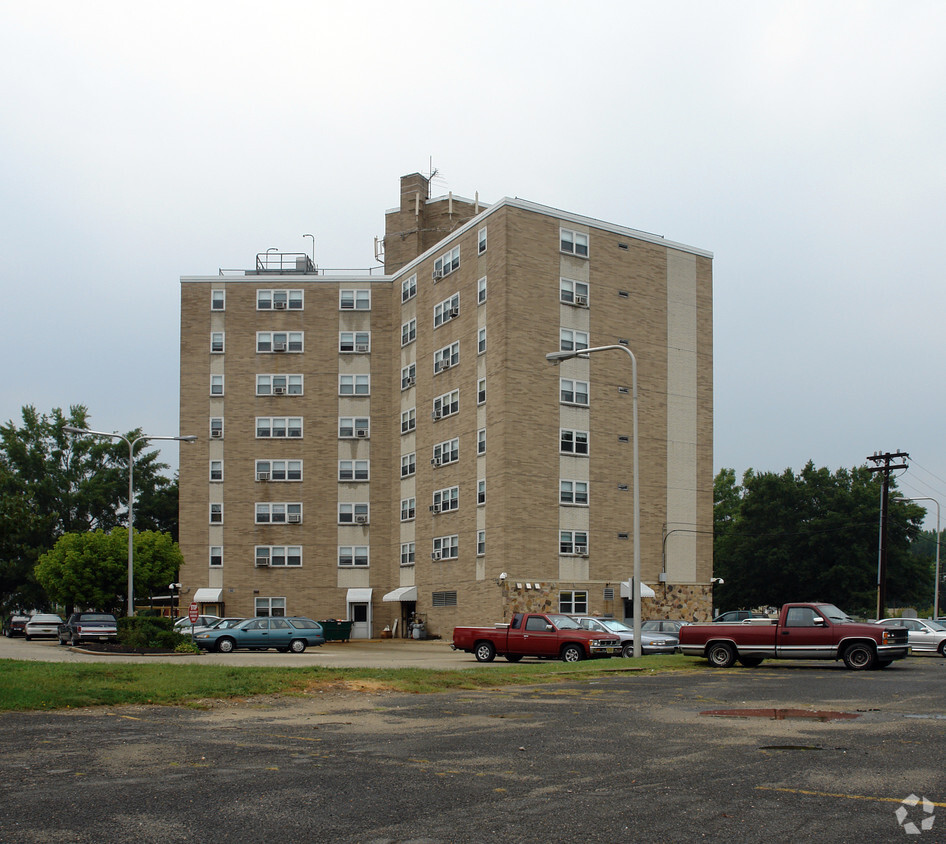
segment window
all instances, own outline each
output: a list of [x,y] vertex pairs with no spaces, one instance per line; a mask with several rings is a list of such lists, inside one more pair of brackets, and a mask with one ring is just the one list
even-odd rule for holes
[[400,519],[402,521],[409,521],[415,518],[416,509],[415,498],[407,498],[401,500]]
[[434,311],[434,328],[438,327],[459,315],[459,292],[435,306]]
[[303,292],[300,288],[295,290],[265,289],[257,289],[257,310],[303,310]]
[[436,560],[451,559],[456,559],[459,555],[458,553],[459,539],[457,534],[447,536],[437,537],[433,539],[433,544],[432,559]]
[[585,556],[588,552],[587,532],[583,531],[560,531],[560,554],[575,555]]
[[588,306],[589,289],[588,284],[581,282],[572,280],[565,278],[560,278],[560,301],[564,303],[580,306]]
[[412,342],[416,339],[416,317],[401,325],[401,345],[402,347]]
[[211,503],[209,510],[209,520],[210,524],[223,524],[223,503]]
[[367,438],[370,436],[369,417],[339,417],[338,438]]
[[369,564],[368,546],[339,546],[338,551],[338,563],[339,567],[367,567]]
[[211,353],[224,353],[224,339],[225,337],[224,332],[211,332]]
[[434,399],[433,404],[432,419],[435,420],[458,413],[459,407],[459,390],[453,390]]
[[487,277],[484,276],[477,281],[477,303],[482,304],[486,302],[487,296]]
[[284,617],[286,614],[286,598],[254,598],[256,617]]
[[577,381],[562,378],[560,380],[561,402],[567,404],[575,404],[585,406],[589,406],[589,387],[587,382]]
[[210,546],[209,553],[209,566],[213,568],[219,568],[223,566],[223,546]]
[[456,438],[440,443],[434,446],[432,463],[435,467],[458,461],[459,443],[459,439]]
[[481,254],[487,250],[487,228],[483,227],[478,231],[477,242],[477,248],[478,254]]
[[572,505],[588,505],[588,483],[583,481],[564,480],[560,480],[560,503]]
[[302,417],[256,417],[256,438],[302,438]]
[[443,255],[434,262],[433,278],[435,281],[447,275],[458,268],[460,263],[460,252],[459,245]]
[[485,504],[486,498],[486,483],[485,479],[480,479],[477,484],[477,505]]
[[477,556],[484,556],[486,552],[486,530],[477,530],[477,543],[476,552]]
[[456,590],[448,590],[446,591],[437,591],[432,593],[432,607],[456,607],[458,604]]
[[224,419],[221,417],[210,417],[210,429],[209,434],[211,439],[218,439],[223,438],[224,432]]
[[415,542],[410,542],[408,543],[402,543],[400,547],[400,566],[410,566],[415,564]]
[[405,434],[415,430],[416,426],[416,412],[415,408],[411,408],[401,413],[401,434]]
[[369,520],[369,503],[340,503],[338,506],[338,524],[367,524]]
[[298,567],[302,565],[302,546],[255,546],[255,567]]
[[210,481],[223,481],[223,460],[211,460],[209,467],[209,477]]
[[370,351],[370,332],[364,331],[360,332],[340,332],[339,339],[339,349],[340,353],[366,353]]
[[338,480],[344,482],[360,482],[369,480],[369,460],[340,460],[339,465]]
[[255,460],[255,476],[257,481],[286,482],[302,481],[302,460]]
[[257,353],[284,352],[301,353],[304,349],[304,332],[298,331],[296,332],[257,332],[257,345],[256,349]]
[[224,396],[224,375],[210,375],[210,396]]
[[477,431],[477,455],[483,455],[486,451],[486,428],[482,428]]
[[259,524],[283,524],[288,523],[292,524],[301,523],[302,519],[302,502],[266,502],[256,504],[255,509],[256,513],[255,522]]
[[266,374],[262,375],[258,374],[256,378],[256,396],[281,395],[303,395],[303,375],[299,374],[284,375]]
[[415,474],[416,468],[416,453],[412,453],[401,456],[401,478],[409,477]]
[[371,310],[371,294],[370,290],[365,290],[340,290],[339,297],[339,310]]
[[588,613],[588,595],[587,591],[564,591],[560,593],[559,604],[559,612],[566,614],[574,614],[579,615]]
[[433,514],[458,510],[459,506],[459,487],[455,486],[435,491],[433,494],[433,502],[430,509]]
[[577,456],[587,456],[589,452],[588,432],[568,429],[560,429],[560,453],[573,454]]
[[459,358],[459,342],[455,342],[436,351],[434,355],[434,372],[435,374],[458,364]]
[[560,350],[565,351],[579,351],[589,348],[589,336],[588,332],[562,328],[560,331]]
[[212,310],[225,310],[226,293],[225,290],[216,289],[211,291],[211,306]]
[[416,296],[416,286],[417,276],[415,274],[402,281],[402,292],[401,290],[402,303],[407,301]]
[[815,623],[815,618],[820,618],[811,607],[791,607],[787,612],[786,617],[785,626],[790,627],[813,627]]
[[567,229],[560,228],[560,250],[565,253],[572,254],[581,257],[588,257],[589,250],[588,245],[589,240],[587,234]]
[[477,343],[477,354],[483,354],[486,350],[486,343],[487,329],[484,327],[478,330]]
[[401,369],[401,390],[406,390],[415,385],[416,381],[416,363],[412,363]]
[[370,394],[370,376],[366,374],[364,375],[339,375],[339,395],[352,395],[365,396]]

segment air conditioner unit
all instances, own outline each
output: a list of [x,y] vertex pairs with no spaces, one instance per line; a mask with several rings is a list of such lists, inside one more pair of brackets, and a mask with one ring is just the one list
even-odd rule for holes
[[369,344],[355,344],[355,351],[358,352],[367,353],[369,350]]
[[368,515],[356,515],[355,518],[355,523],[361,525],[368,525]]
[[429,508],[431,513],[437,514],[441,512],[441,505],[437,504],[432,504]]
[[273,342],[273,352],[285,352],[287,347],[286,343],[282,342]]
[[452,364],[450,360],[443,360],[441,363],[441,370],[445,370],[451,368]]
[[435,421],[440,419],[442,415],[441,411],[439,410],[434,410],[431,414],[431,418]]
[[274,395],[284,395],[286,391],[286,388],[281,386],[275,386],[272,391]]
[[295,524],[301,523],[302,516],[298,513],[292,513],[287,515],[287,522]]
[[431,465],[435,467],[439,467],[441,464],[441,459],[437,457],[435,457],[431,459]]
[[356,437],[361,438],[367,438],[369,434],[368,429],[360,428],[355,431]]
[[257,481],[270,481],[270,472],[257,472],[256,477]]
[[273,307],[278,310],[282,310],[287,308],[287,303],[284,301],[275,301]]
[[435,561],[440,560],[442,557],[442,552],[438,551],[433,551],[431,555],[431,559]]
[[414,376],[410,376],[406,379],[405,383],[407,387],[411,387],[415,385],[416,381],[415,377]]
[[459,313],[459,308],[457,307],[452,307],[449,313],[450,318],[454,318],[458,317]]
[[255,567],[269,567],[269,557],[256,557],[255,562]]
[[443,278],[443,272],[440,270],[434,270],[432,273],[432,280],[437,281]]
[[575,553],[579,555],[584,557],[588,556],[588,551],[587,546],[581,545],[575,545]]
[[575,295],[575,304],[578,305],[585,306],[588,304],[588,300],[587,296],[583,295]]
[[217,429],[213,429],[210,434],[211,438],[222,438],[223,434],[222,430]]

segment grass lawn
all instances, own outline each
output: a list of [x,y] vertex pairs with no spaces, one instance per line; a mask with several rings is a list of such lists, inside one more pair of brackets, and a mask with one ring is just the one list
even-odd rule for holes
[[615,673],[664,671],[705,666],[705,660],[677,655],[626,659],[595,660],[571,664],[551,662],[488,665],[463,670],[399,669],[343,669],[272,667],[236,667],[167,663],[145,664],[97,664],[84,665],[8,660],[0,660],[0,710],[51,710],[81,707],[132,704],[181,705],[200,706],[209,699],[227,699],[266,694],[300,694],[325,686],[380,689],[414,693],[429,693],[458,689],[490,688],[510,685],[544,683],[604,676]]

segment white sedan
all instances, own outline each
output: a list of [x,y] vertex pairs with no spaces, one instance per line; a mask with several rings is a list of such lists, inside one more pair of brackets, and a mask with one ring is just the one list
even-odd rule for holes
[[905,627],[908,632],[908,643],[914,653],[937,653],[942,656],[946,657],[946,625],[939,622],[926,619],[904,618],[888,618],[877,622],[887,627]]
[[64,622],[58,615],[52,614],[37,614],[32,616],[26,624],[25,629],[25,639],[28,641],[32,639],[41,637],[54,638],[58,637],[60,625]]

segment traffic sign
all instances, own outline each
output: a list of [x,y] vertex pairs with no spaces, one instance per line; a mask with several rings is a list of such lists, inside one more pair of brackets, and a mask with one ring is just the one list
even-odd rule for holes
[[199,615],[199,606],[197,602],[190,602],[189,608],[188,617],[192,625],[196,623],[198,619]]

